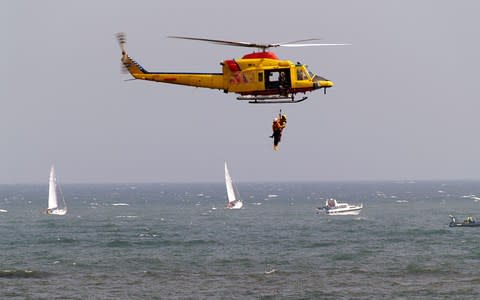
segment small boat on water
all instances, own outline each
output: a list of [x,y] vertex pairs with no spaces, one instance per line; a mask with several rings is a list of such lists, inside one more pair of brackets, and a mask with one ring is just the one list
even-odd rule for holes
[[240,209],[243,207],[243,203],[236,188],[230,175],[228,169],[226,161],[224,166],[225,172],[225,181],[227,193],[228,202],[226,208],[229,209]]
[[[65,215],[67,212],[67,207],[64,199],[61,190],[58,185],[53,164],[51,167],[49,181],[48,207],[46,213],[50,215]],[[62,202],[62,207],[59,206],[59,202],[58,199],[60,195]]]
[[449,227],[475,227],[480,226],[480,222],[477,221],[476,218],[475,218],[471,216],[466,217],[462,222],[458,222],[454,216],[450,215],[448,216],[452,219],[451,220],[449,224]]
[[336,201],[336,199],[331,198],[327,200],[324,207],[318,207],[317,209],[320,211],[324,211],[328,215],[358,215],[363,207],[363,204],[358,205],[354,205],[346,203],[340,203]]

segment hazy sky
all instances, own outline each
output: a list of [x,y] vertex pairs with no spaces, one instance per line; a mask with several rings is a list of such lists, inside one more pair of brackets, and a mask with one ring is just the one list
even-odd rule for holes
[[[0,1],[1,62],[0,83],[1,114],[0,119],[0,183],[47,183],[50,163],[55,164],[60,182],[66,183],[200,181],[223,181],[223,160],[228,160],[235,181],[348,180],[480,179],[479,100],[480,40],[479,1],[293,1],[288,5],[281,1],[16,1]],[[167,39],[168,34],[258,42],[280,42],[309,38],[322,38],[327,43],[353,43],[350,47],[274,49],[280,58],[307,63],[312,71],[333,81],[336,85],[325,95],[321,92],[310,93],[307,102],[291,105],[253,105],[237,101],[235,95],[218,91],[140,81],[123,81],[131,77],[120,72],[120,51],[114,36],[119,31],[127,33],[127,51],[149,71],[169,71],[220,72],[222,60],[241,57],[250,50],[198,42]],[[279,152],[273,152],[270,138],[271,121],[280,108],[288,115],[288,124]]]

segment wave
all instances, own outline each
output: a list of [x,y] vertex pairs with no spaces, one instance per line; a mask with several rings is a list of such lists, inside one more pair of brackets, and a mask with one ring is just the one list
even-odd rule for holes
[[442,236],[451,232],[446,228],[432,228],[426,229],[418,228],[416,229],[410,229],[406,231],[407,235],[412,238],[419,237],[425,238],[427,236],[433,236],[437,235]]
[[130,242],[125,240],[121,240],[115,239],[116,240],[112,240],[106,244],[108,248],[109,247],[127,247],[131,246],[131,244]]
[[5,270],[0,270],[0,278],[10,278],[14,279],[23,278],[45,278],[53,275],[53,274],[46,272],[30,270],[10,269],[3,269]]
[[272,269],[264,271],[264,274],[267,275],[272,274],[276,272],[277,272],[277,270],[273,268]]
[[337,243],[335,242],[315,242],[305,245],[304,247],[308,249],[321,248],[333,246]]
[[331,259],[335,261],[355,261],[357,258],[357,254],[353,253],[337,253],[332,255],[331,254],[330,259]]
[[39,244],[55,244],[60,243],[71,244],[78,243],[79,241],[75,239],[71,238],[61,237],[55,237],[57,238],[52,237],[50,238],[40,239],[36,242]]
[[408,274],[417,275],[429,275],[427,274],[433,275],[437,275],[444,274],[451,275],[451,271],[449,268],[445,268],[432,266],[423,266],[418,264],[412,263],[411,263],[407,265],[406,270]]
[[205,245],[214,245],[218,244],[218,242],[214,240],[208,240],[197,239],[193,240],[158,240],[156,243],[161,246],[188,246],[186,247]]
[[466,195],[462,196],[462,198],[466,198],[474,200],[476,202],[480,201],[480,197],[477,196],[473,194],[469,195]]

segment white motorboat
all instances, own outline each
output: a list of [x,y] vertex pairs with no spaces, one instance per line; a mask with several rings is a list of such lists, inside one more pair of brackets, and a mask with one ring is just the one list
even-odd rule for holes
[[324,207],[321,207],[317,208],[321,211],[325,211],[326,215],[358,215],[363,207],[363,204],[358,205],[354,205],[346,203],[340,203],[336,201],[336,199],[331,198],[327,200]]

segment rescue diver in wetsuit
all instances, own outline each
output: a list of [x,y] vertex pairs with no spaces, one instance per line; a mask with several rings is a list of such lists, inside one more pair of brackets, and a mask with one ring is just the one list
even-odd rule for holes
[[275,118],[273,121],[272,126],[273,134],[269,137],[273,137],[274,140],[273,145],[273,149],[274,151],[278,151],[278,145],[281,140],[282,134],[283,129],[286,127],[286,121],[287,123],[286,115],[279,114],[279,118]]

